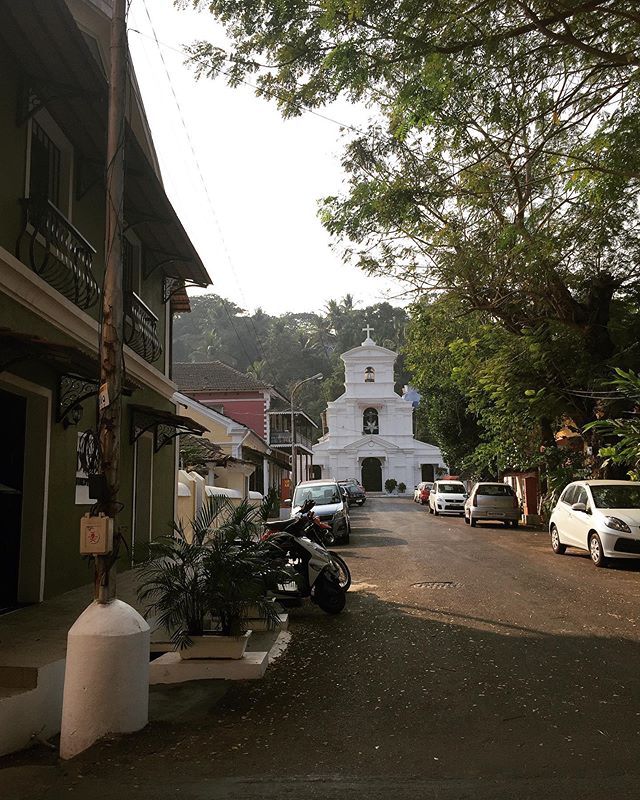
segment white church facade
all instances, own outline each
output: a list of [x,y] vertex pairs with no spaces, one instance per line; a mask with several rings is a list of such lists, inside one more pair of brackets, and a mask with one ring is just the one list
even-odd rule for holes
[[392,478],[411,489],[420,481],[433,480],[447,472],[439,447],[415,440],[413,433],[413,405],[396,394],[394,386],[394,366],[397,356],[395,352],[375,344],[370,335],[372,329],[366,326],[367,337],[361,346],[354,348],[341,355],[345,365],[345,393],[327,406],[325,433],[313,448],[313,456],[317,474],[339,480],[358,479],[367,491],[381,491],[387,479]]

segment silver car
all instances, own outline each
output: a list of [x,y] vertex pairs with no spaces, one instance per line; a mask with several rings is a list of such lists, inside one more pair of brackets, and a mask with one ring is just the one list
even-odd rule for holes
[[508,526],[517,527],[521,516],[519,501],[513,489],[507,483],[493,482],[478,482],[474,486],[465,503],[464,512],[465,522],[475,528],[477,520],[489,520],[502,521]]
[[296,515],[305,501],[310,500],[315,501],[314,512],[321,521],[331,524],[335,541],[345,544],[349,543],[351,527],[348,509],[348,503],[345,499],[336,481],[328,478],[301,482],[296,486],[291,504],[291,517]]

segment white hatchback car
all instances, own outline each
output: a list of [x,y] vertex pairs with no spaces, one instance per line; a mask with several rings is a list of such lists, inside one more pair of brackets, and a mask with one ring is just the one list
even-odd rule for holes
[[551,515],[549,526],[552,550],[557,554],[563,554],[567,547],[576,547],[588,551],[594,564],[598,567],[605,566],[608,558],[640,558],[640,482],[609,480],[588,480],[571,483],[564,490]]
[[453,514],[464,515],[464,503],[468,495],[465,486],[461,481],[449,480],[441,480],[434,483],[429,496],[429,513],[433,514],[437,516],[440,514]]

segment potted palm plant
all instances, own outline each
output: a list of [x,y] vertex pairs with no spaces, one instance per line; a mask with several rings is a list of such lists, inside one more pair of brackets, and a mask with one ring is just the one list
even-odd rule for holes
[[244,653],[250,633],[246,621],[256,610],[266,622],[266,627],[274,627],[279,621],[278,611],[266,595],[266,587],[270,582],[282,580],[282,570],[274,559],[270,543],[260,541],[257,532],[258,512],[246,503],[237,508],[225,497],[210,497],[188,528],[181,523],[175,526],[172,535],[159,538],[150,544],[148,558],[139,568],[140,578],[139,599],[148,604],[147,615],[155,613],[159,624],[170,632],[172,642],[183,658],[240,658]]

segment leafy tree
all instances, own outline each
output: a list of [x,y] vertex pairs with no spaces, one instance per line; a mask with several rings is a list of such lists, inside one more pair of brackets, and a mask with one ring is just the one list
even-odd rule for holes
[[469,410],[467,397],[455,381],[453,374],[455,363],[449,346],[459,338],[470,334],[473,328],[472,323],[456,304],[442,301],[437,303],[422,302],[413,307],[405,348],[407,364],[413,375],[413,384],[424,398],[416,410],[418,439],[436,444],[441,448],[445,460],[454,472],[461,471],[465,459],[480,445],[480,432],[477,416]]
[[442,447],[447,461],[454,471],[473,477],[497,478],[507,469],[540,469],[544,491],[551,493],[570,475],[577,475],[585,466],[582,453],[574,454],[556,446],[555,432],[565,424],[593,418],[593,400],[566,390],[568,379],[578,379],[581,368],[589,376],[588,359],[578,337],[554,336],[543,330],[526,330],[517,336],[496,324],[483,312],[466,312],[462,304],[449,297],[442,297],[434,302],[414,306],[407,345],[409,365],[415,370],[415,383],[426,399],[426,406],[419,413],[429,432],[421,438],[432,439]]
[[[194,2],[194,6],[208,9],[225,24],[234,46],[230,70],[232,83],[249,72],[257,72],[260,93],[276,99],[286,115],[345,94],[367,101],[377,114],[367,130],[351,137],[343,162],[350,181],[345,196],[325,198],[321,217],[330,232],[351,245],[346,252],[368,272],[397,275],[420,291],[450,293],[470,309],[487,313],[514,335],[549,324],[582,336],[600,364],[615,352],[609,329],[613,302],[638,281],[637,200],[639,110],[637,85],[638,15],[632,0],[557,5],[546,2],[468,3],[378,2],[281,3],[268,0],[247,5],[225,0]],[[202,42],[190,48],[199,72],[215,74],[221,64],[219,52]],[[342,313],[338,305],[330,310],[335,319]],[[266,71],[260,67],[260,58],[272,64]]]
[[277,0],[256,0],[250,3],[233,0],[178,0],[178,5],[207,9],[222,22],[232,43],[231,54],[206,42],[195,43],[190,50],[200,71],[212,76],[224,69],[232,84],[237,84],[249,74],[256,75],[260,94],[276,99],[285,114],[298,114],[301,108],[319,106],[345,93],[355,99],[369,99],[397,85],[403,76],[417,75],[437,64],[460,57],[468,60],[494,54],[522,41],[533,59],[539,55],[570,63],[575,70],[621,70],[628,81],[639,64],[638,25],[640,18],[635,0],[589,0],[560,3],[543,0],[492,0],[478,4],[465,0],[391,0],[385,3],[378,0],[328,0],[322,3],[282,3]]
[[589,423],[585,428],[596,433],[601,437],[609,440],[609,443],[599,448],[599,455],[604,458],[603,467],[613,464],[627,468],[627,475],[632,480],[640,480],[640,375],[630,370],[615,369],[616,378],[609,383],[619,389],[620,395],[616,402],[618,413]]
[[[344,96],[367,103],[373,118],[364,130],[347,132],[343,163],[348,180],[346,193],[323,200],[322,222],[368,273],[398,276],[419,294],[406,355],[428,404],[419,413],[419,424],[447,453],[451,463],[494,473],[506,465],[540,465],[552,483],[577,465],[554,445],[554,427],[568,419],[581,426],[593,419],[594,407],[588,396],[613,366],[637,369],[638,281],[640,238],[637,215],[640,168],[640,110],[637,75],[640,58],[640,17],[635,0],[587,0],[565,3],[536,0],[423,2],[419,0],[331,0],[318,4],[272,0],[193,0],[192,6],[209,9],[225,26],[234,47],[230,56],[202,41],[189,48],[198,74],[215,76],[223,67],[233,85],[252,73],[260,94],[276,102],[286,117]],[[327,310],[340,353],[355,332],[357,315],[334,301]]]

